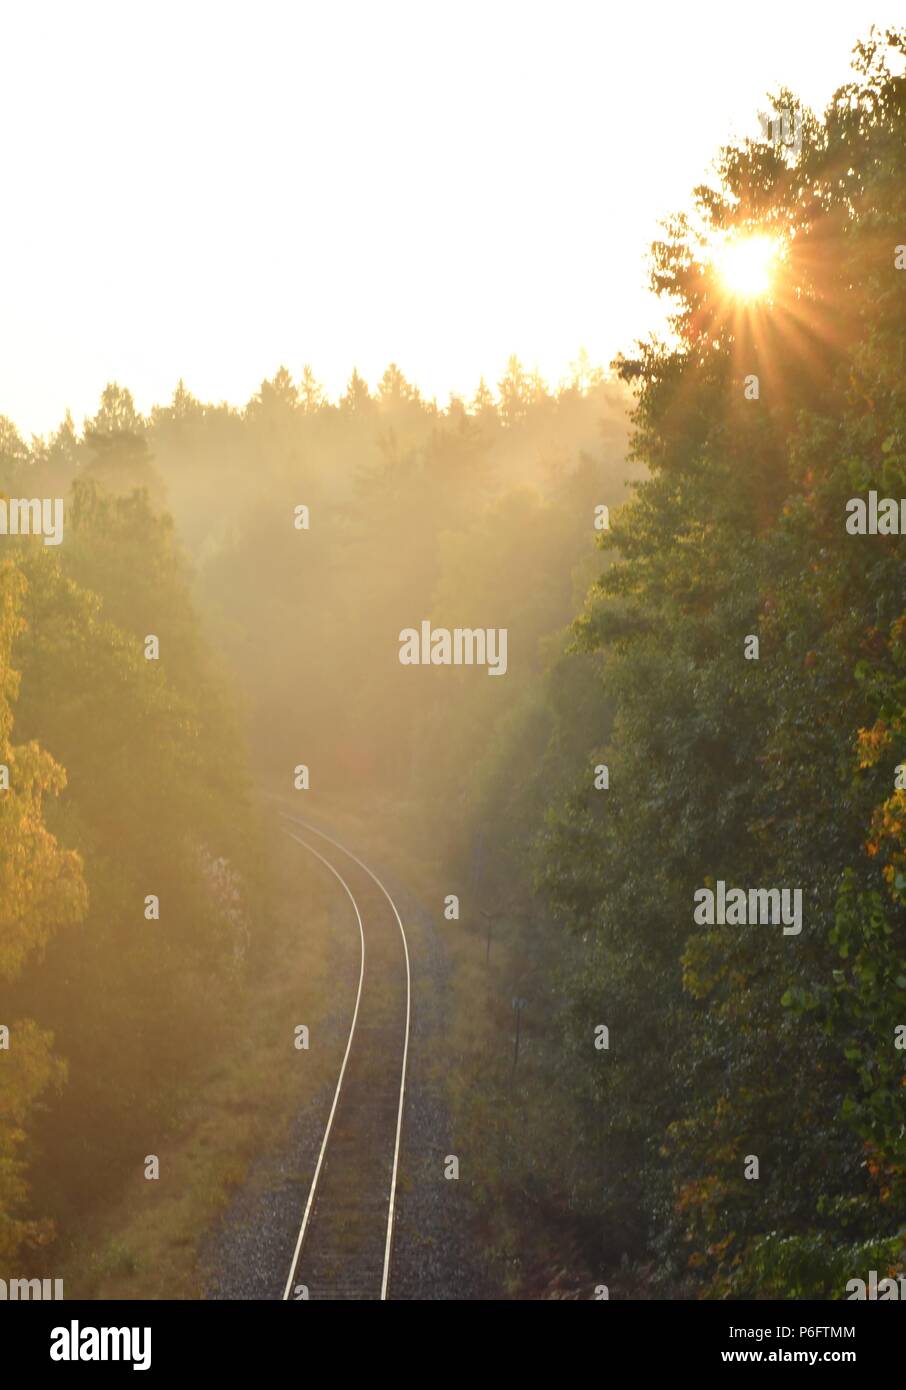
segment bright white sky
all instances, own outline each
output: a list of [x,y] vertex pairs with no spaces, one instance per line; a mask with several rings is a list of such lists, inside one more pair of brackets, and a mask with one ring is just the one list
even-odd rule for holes
[[766,90],[783,80],[819,109],[848,73],[850,49],[871,25],[902,21],[902,0],[796,0],[796,4],[554,0],[298,0],[294,3],[166,0],[5,3],[0,11],[4,210],[0,225],[0,407],[25,433],[55,429],[68,405],[80,425],[110,378],[130,387],[141,409],[168,399],[180,374],[198,397],[242,403],[283,361],[296,377],[307,360],[335,397],[355,364],[372,384],[392,359],[428,394],[471,393],[481,373],[496,382],[511,351],[556,383],[581,344],[603,365],[658,321],[646,284],[645,254],[662,216],[685,204],[720,143],[735,133],[756,133]]

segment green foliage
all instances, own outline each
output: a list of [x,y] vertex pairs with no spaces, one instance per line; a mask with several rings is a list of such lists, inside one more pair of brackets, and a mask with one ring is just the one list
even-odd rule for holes
[[[457,685],[459,716],[454,729],[396,661],[398,627],[425,617],[455,625],[511,625],[517,674],[528,696],[542,665],[540,643],[571,616],[581,552],[587,574],[593,559],[592,506],[622,488],[623,389],[584,362],[576,381],[555,395],[520,373],[512,412],[489,397],[474,415],[455,401],[442,413],[391,364],[373,395],[357,372],[338,407],[328,403],[309,367],[298,386],[282,367],[242,411],[200,403],[179,383],[171,403],[141,418],[128,391],[111,384],[80,438],[68,418],[54,438],[25,446],[8,427],[8,474],[66,500],[65,545],[7,540],[12,560],[0,678],[8,702],[18,693],[14,789],[0,805],[0,817],[19,807],[9,895],[17,914],[0,918],[0,1015],[52,1021],[55,1045],[36,1023],[18,1026],[15,1051],[0,1056],[10,1083],[0,1128],[0,1214],[17,1219],[15,1241],[48,1239],[50,1226],[28,1212],[49,1213],[61,1228],[116,1192],[144,1153],[157,1151],[187,1088],[223,1046],[242,982],[268,955],[268,864],[254,826],[243,739],[249,728],[259,779],[309,759],[320,788],[395,789],[420,800],[426,835],[472,794],[477,772],[510,720],[512,703],[486,675]],[[33,1195],[30,1208],[18,1154],[27,1121]],[[43,827],[39,795],[65,789]],[[312,511],[310,532],[292,526],[299,502]],[[160,897],[160,922],[144,918],[149,893]],[[160,640],[160,660],[144,659],[148,634]],[[239,717],[226,693],[227,674],[243,708]],[[538,588],[524,581],[538,565],[547,579]],[[540,455],[530,470],[523,465],[528,442]],[[51,1103],[37,1110],[37,1098],[57,1088]],[[25,860],[35,866],[30,882],[18,872]],[[55,931],[79,917],[78,931]]]
[[[553,914],[593,946],[571,986],[575,999],[595,999],[633,1065],[604,1067],[586,1052],[600,1118],[589,1123],[589,1142],[623,1161],[597,1215],[625,1223],[627,1201],[638,1212],[636,1258],[654,1251],[664,1275],[714,1296],[837,1296],[865,1257],[892,1259],[904,1218],[903,1051],[895,1049],[894,1026],[902,1013],[906,820],[901,792],[891,796],[895,758],[903,757],[902,602],[906,565],[901,538],[848,536],[844,503],[862,489],[905,495],[902,442],[906,435],[902,334],[906,279],[894,270],[893,247],[902,237],[906,83],[888,68],[882,40],[862,47],[856,79],[836,96],[822,124],[806,114],[799,159],[755,143],[724,151],[718,188],[698,190],[695,215],[676,219],[654,251],[654,285],[674,298],[677,345],[649,343],[621,369],[638,390],[634,451],[652,471],[617,517],[606,544],[619,560],[595,585],[576,630],[578,644],[601,659],[601,707],[614,711],[610,732],[587,752],[610,766],[610,792],[594,792],[588,772],[550,808],[539,842],[540,882]],[[783,938],[776,928],[693,927],[693,892],[719,878],[731,884],[802,886],[806,921],[801,938]],[[745,309],[729,301],[709,249],[720,234],[767,230],[783,235],[785,247],[770,303]],[[743,376],[760,376],[759,402],[744,399]],[[760,637],[760,661],[742,659],[747,634]],[[749,1153],[760,1159],[759,1181],[747,1181],[742,1168]]]
[[[644,342],[609,381],[580,354],[569,381],[553,392],[513,356],[497,386],[439,409],[391,363],[373,393],[357,370],[334,406],[306,365],[299,382],[282,366],[242,410],[197,401],[180,381],[171,403],[140,416],[128,391],[111,384],[80,438],[68,418],[54,438],[25,445],[9,421],[0,421],[0,487],[31,479],[68,500],[66,548],[14,543],[0,577],[0,760],[12,768],[11,790],[0,793],[0,1012],[18,1018],[15,1049],[0,1053],[0,1259],[50,1233],[30,1209],[20,1147],[29,1134],[37,1211],[63,1216],[111,1189],[178,1108],[183,1080],[215,1053],[231,1003],[267,932],[251,933],[245,904],[260,900],[264,877],[239,729],[250,728],[254,773],[284,788],[297,761],[310,764],[319,794],[407,805],[416,846],[437,850],[447,879],[470,884],[503,966],[488,966],[487,1012],[508,1042],[510,995],[527,997],[522,1072],[514,1084],[505,1048],[479,1059],[465,1113],[486,1142],[488,1206],[502,1196],[523,1216],[552,1209],[584,1232],[590,1259],[656,1269],[662,1290],[704,1297],[841,1298],[847,1279],[901,1266],[906,1197],[901,1027],[906,976],[906,791],[893,780],[906,759],[906,553],[902,536],[850,536],[844,510],[853,494],[906,495],[905,275],[893,267],[906,219],[906,82],[889,65],[906,38],[897,32],[859,46],[855,74],[819,119],[779,93],[803,117],[801,151],[749,141],[722,151],[715,187],[702,187],[653,248],[652,285],[672,303],[672,340]],[[507,682],[470,670],[401,669],[397,633],[421,623],[508,629]],[[693,893],[715,883],[802,888],[804,931],[693,924]],[[771,296],[747,305],[731,298],[718,270],[723,238],[769,232],[782,246]],[[635,390],[631,499],[625,503],[624,400]],[[613,527],[594,550],[593,507],[609,504]],[[144,896],[161,896],[161,923],[143,920]],[[161,639],[160,663],[144,660],[147,634]],[[602,1021],[613,1041],[603,1054],[590,1041]],[[225,694],[224,669],[236,685],[242,717]],[[760,638],[759,661],[743,658],[748,636]],[[750,373],[761,381],[757,402],[742,391]],[[310,530],[293,526],[298,506],[310,509]],[[64,1143],[77,1164],[52,1163]],[[610,789],[593,786],[603,761]]]
[[[9,1053],[0,1052],[0,1167],[8,1176],[8,1191],[0,1190],[0,1213],[11,1231],[0,1253],[13,1258],[17,1243],[47,1239],[51,1228],[42,1217],[13,1217],[27,1197],[17,1152],[27,1123],[35,1211],[54,1216],[58,1228],[111,1193],[147,1151],[156,1151],[188,1082],[223,1041],[230,1008],[255,952],[266,952],[265,931],[251,939],[247,903],[254,898],[261,925],[268,919],[261,852],[250,821],[248,777],[234,719],[192,610],[187,572],[170,520],[153,512],[146,494],[109,491],[95,478],[77,481],[67,508],[66,544],[57,550],[29,540],[13,543],[5,574],[0,676],[6,700],[17,699],[17,728],[26,742],[9,747],[10,705],[0,707],[0,760],[11,764],[11,791],[0,794],[3,835],[0,857],[0,1015],[52,1022],[53,1036],[33,1022],[14,1025]],[[146,661],[143,638],[151,631],[161,639],[161,660]],[[145,898],[159,897],[160,921],[145,919]],[[48,810],[46,827],[41,798],[65,791]],[[60,1094],[36,1110],[36,1098],[54,1087]],[[77,920],[78,931],[57,932]]]

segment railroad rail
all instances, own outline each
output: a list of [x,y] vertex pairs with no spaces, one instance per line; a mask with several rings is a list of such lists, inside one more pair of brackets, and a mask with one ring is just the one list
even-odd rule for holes
[[[388,1299],[411,1016],[411,974],[407,939],[400,914],[387,888],[374,872],[346,846],[310,823],[282,811],[285,833],[324,866],[341,885],[352,906],[360,937],[359,981],[346,1047],[284,1290],[283,1301],[299,1297],[298,1290],[304,1285],[310,1299]],[[319,848],[309,841],[317,835]]]

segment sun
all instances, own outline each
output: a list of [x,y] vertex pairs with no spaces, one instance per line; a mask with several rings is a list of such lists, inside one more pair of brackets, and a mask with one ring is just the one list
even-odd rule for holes
[[720,249],[715,258],[721,277],[726,288],[734,297],[745,300],[763,298],[770,290],[781,245],[777,238],[762,233],[748,236],[735,236],[728,239]]

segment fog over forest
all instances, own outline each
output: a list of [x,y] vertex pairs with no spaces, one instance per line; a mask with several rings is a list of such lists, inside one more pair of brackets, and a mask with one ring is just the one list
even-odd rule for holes
[[181,378],[169,399],[140,412],[126,377],[105,385],[93,415],[31,439],[0,417],[0,1284],[60,1277],[71,1299],[863,1300],[906,1296],[906,587],[906,77],[906,33],[872,34],[856,49],[851,77],[820,114],[780,92],[788,122],[721,148],[711,183],[694,189],[651,250],[651,278],[671,326],[599,364],[583,348],[557,384],[513,356],[467,396],[434,400],[402,363],[330,397],[313,362],[278,363],[245,405],[201,400]]

